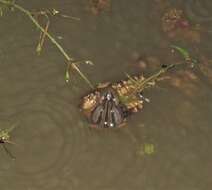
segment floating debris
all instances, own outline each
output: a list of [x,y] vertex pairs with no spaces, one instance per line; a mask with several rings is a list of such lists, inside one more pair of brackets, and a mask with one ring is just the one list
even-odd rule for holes
[[131,77],[129,74],[127,79],[116,83],[111,83],[109,82],[98,85],[95,90],[84,97],[82,101],[81,108],[88,120],[92,125],[90,126],[97,128],[101,128],[120,127],[124,126],[126,119],[128,116],[141,110],[143,107],[144,102],[149,102],[151,101],[143,96],[143,90],[150,87],[154,86],[158,78],[169,69],[175,65],[170,65],[168,66],[163,66],[158,72],[147,78],[146,79],[143,75]]

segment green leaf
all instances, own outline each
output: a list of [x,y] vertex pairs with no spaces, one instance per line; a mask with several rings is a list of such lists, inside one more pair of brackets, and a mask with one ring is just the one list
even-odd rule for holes
[[187,60],[190,59],[190,55],[188,51],[185,49],[175,45],[171,45],[171,47],[178,51],[183,57],[186,61]]
[[185,49],[175,45],[171,45],[171,47],[178,51],[183,57],[185,60],[185,61],[190,63],[192,68],[193,66],[194,68],[194,64],[195,66],[198,62],[198,61],[190,56],[189,52]]

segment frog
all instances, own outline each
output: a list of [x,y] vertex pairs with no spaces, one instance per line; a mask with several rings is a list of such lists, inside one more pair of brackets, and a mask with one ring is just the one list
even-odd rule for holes
[[[83,97],[83,100],[81,105],[81,109],[91,125],[89,125],[93,128],[118,128],[126,126],[126,118],[132,114],[137,112],[143,108],[143,103],[146,99],[141,94],[132,96],[132,99],[129,99],[128,97],[133,88],[129,80],[121,81],[117,83],[104,82],[97,85],[96,89],[87,95]],[[141,78],[135,78],[138,80]],[[127,101],[124,100],[127,99]]]
[[101,95],[99,102],[96,107],[95,107],[91,113],[90,120],[93,126],[93,127],[100,128],[113,128],[122,126],[122,125],[124,122],[125,117],[123,107],[123,105],[121,105],[117,96],[115,92],[112,88],[108,88],[102,92]]

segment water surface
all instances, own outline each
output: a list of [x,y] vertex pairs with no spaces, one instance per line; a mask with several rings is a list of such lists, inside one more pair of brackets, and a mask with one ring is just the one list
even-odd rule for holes
[[[40,56],[36,56],[35,49],[39,33],[25,16],[16,11],[5,15],[1,18],[0,71],[0,119],[1,128],[6,128],[14,123],[18,123],[18,127],[12,132],[12,140],[18,144],[17,146],[7,146],[16,157],[15,161],[11,160],[2,149],[0,153],[0,186],[2,190],[112,190],[162,190],[166,189],[179,190],[208,190],[212,189],[211,173],[212,169],[211,132],[212,93],[211,88],[212,81],[210,64],[204,66],[202,70],[198,67],[193,69],[172,71],[168,76],[180,82],[180,86],[176,87],[169,81],[163,81],[158,87],[147,90],[145,94],[151,101],[141,112],[129,118],[127,128],[108,130],[97,130],[91,129],[79,109],[80,98],[91,90],[75,73],[72,77],[74,83],[66,85],[64,78],[65,66],[64,59],[55,47],[49,42],[45,43],[45,48]],[[125,72],[132,74],[143,73],[148,75],[156,70],[159,65],[148,65],[145,70],[139,69],[136,64],[135,58],[139,55],[148,55],[157,57],[163,63],[168,63],[175,60],[169,54],[168,44],[174,43],[161,32],[160,19],[160,12],[156,12],[163,1],[133,0],[112,1],[112,10],[96,16],[91,13],[88,1],[82,0],[43,1],[39,0],[30,1],[16,0],[23,6],[32,10],[55,8],[66,14],[79,17],[80,21],[57,18],[52,18],[50,31],[55,37],[60,36],[58,40],[69,53],[76,58],[91,59],[96,65],[92,67],[82,65],[81,68],[94,83],[108,81],[117,81],[125,77]],[[199,1],[194,4],[188,3],[170,1],[171,5],[182,8],[193,22],[201,23],[209,32],[211,15],[202,15],[195,6],[203,7],[208,4],[204,12],[211,12],[211,1]],[[211,48],[211,33],[208,32],[199,44],[186,44],[188,48],[198,47],[199,52],[208,56]],[[145,155],[143,148],[147,144],[154,144],[154,153]],[[203,20],[202,16],[207,16],[207,20]]]

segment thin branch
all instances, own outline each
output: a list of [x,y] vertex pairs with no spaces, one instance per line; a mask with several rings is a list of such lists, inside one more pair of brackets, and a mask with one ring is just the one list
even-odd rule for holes
[[30,11],[29,11],[17,4],[13,2],[4,0],[0,0],[0,3],[4,4],[8,6],[11,6],[22,12],[29,17],[29,18],[36,26],[38,28],[49,38],[52,43],[56,46],[66,59],[67,61],[68,67],[69,69],[69,65],[70,66],[76,70],[79,74],[88,84],[91,88],[94,88],[92,84],[88,79],[80,70],[74,62],[74,59],[66,53],[66,52],[60,44],[44,29],[36,20],[32,15]]
[[[36,51],[38,54],[39,56],[42,50],[45,39],[46,33],[41,32],[40,34],[39,41],[37,46]],[[47,33],[49,28],[50,22],[49,18],[47,14],[43,15],[46,17],[47,21],[44,30],[45,28],[45,30]]]

